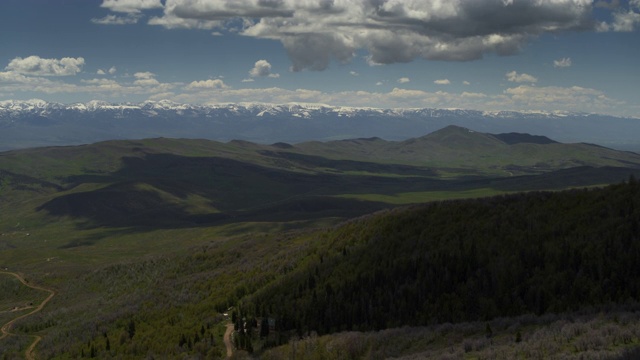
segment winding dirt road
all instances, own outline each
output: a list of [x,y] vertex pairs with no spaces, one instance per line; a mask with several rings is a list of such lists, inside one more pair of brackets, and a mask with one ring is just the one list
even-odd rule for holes
[[[49,294],[35,309],[28,313],[17,317],[4,324],[0,329],[1,333],[0,338],[1,339],[14,334],[10,332],[11,328],[17,321],[32,315],[42,310],[47,303],[55,296],[55,291],[53,290],[38,286],[29,284],[22,276],[16,273],[4,271],[0,271],[0,274],[4,274],[13,276],[19,280],[24,285],[30,288],[42,291],[48,292]],[[34,360],[35,358],[33,354],[35,347],[42,339],[39,335],[32,335],[35,339],[33,343],[29,346],[25,352],[25,358],[28,360]]]
[[233,349],[231,341],[231,335],[234,330],[234,326],[232,323],[228,323],[226,327],[226,331],[224,335],[224,341],[226,348],[226,350],[227,358],[231,358],[233,354]]

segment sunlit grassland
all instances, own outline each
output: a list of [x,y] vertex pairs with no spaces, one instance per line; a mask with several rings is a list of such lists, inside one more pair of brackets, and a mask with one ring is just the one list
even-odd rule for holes
[[[470,199],[496,196],[516,193],[521,191],[508,191],[490,188],[473,188],[468,190],[446,191],[406,192],[388,195],[384,194],[350,194],[338,195],[338,197],[368,201],[380,202],[395,205],[403,205],[425,203],[435,201]],[[580,186],[577,188],[595,188],[607,186],[609,184],[593,184],[595,185]],[[557,189],[548,189],[545,191],[560,191]]]
[[487,188],[474,189],[457,191],[436,191],[400,193],[391,195],[377,194],[350,194],[340,195],[340,197],[370,201],[382,202],[395,205],[411,204],[445,200],[475,198],[488,197],[498,195],[506,194],[510,192]]

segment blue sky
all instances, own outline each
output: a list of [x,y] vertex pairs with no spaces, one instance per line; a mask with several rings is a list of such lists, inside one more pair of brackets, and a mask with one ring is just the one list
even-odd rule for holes
[[283,103],[300,102],[362,107],[461,108],[487,110],[578,111],[640,117],[640,0],[357,0],[1,0],[0,5],[0,100],[22,100],[34,98],[66,103],[102,100],[113,102],[136,102],[166,99],[183,103],[214,103],[245,102]]

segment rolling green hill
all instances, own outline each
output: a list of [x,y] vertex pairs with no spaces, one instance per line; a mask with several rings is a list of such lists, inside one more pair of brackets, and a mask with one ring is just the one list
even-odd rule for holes
[[[419,202],[430,197],[423,194],[447,191],[484,191],[489,195],[505,191],[596,185],[620,181],[640,166],[640,155],[584,144],[559,144],[545,138],[514,134],[490,135],[451,126],[426,136],[401,142],[390,142],[375,138],[321,143],[259,145],[245,142],[233,141],[225,144],[201,140],[154,139],[138,141],[113,141],[83,146],[34,149],[2,153],[0,157],[0,196],[8,203],[36,195],[42,202],[36,209],[58,217],[81,218],[97,226],[184,226],[257,216],[266,219],[265,214],[281,213],[284,208],[300,210],[271,220],[284,221],[289,214],[293,218],[313,218],[328,215],[333,211],[349,217],[384,208],[386,202]],[[569,176],[566,169],[577,167],[584,170],[580,176]],[[313,207],[298,205],[314,201],[324,205]],[[546,185],[530,185],[538,181],[541,174]],[[401,194],[414,194],[416,201]],[[385,201],[393,195],[397,200]]]

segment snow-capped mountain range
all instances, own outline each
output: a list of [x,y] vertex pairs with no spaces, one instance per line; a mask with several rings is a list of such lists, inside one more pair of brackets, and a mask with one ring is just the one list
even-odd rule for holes
[[204,105],[182,104],[166,100],[137,103],[113,104],[96,100],[85,103],[63,104],[34,99],[23,101],[14,100],[0,101],[0,150],[39,146],[84,144],[103,140],[160,137],[203,138],[221,141],[236,139],[262,143],[285,142],[295,143],[305,141],[368,137],[379,137],[390,140],[399,140],[421,136],[452,124],[490,133],[521,132],[546,136],[562,142],[587,142],[624,149],[640,149],[640,119],[622,118],[586,113],[530,111],[483,111],[456,109],[388,109],[341,107],[318,104],[291,103],[278,105],[249,103]]
[[455,115],[462,116],[480,116],[502,118],[541,116],[551,117],[586,116],[590,114],[559,111],[552,112],[538,111],[521,112],[509,111],[478,111],[474,110],[422,108],[418,109],[391,109],[344,107],[319,104],[292,103],[275,105],[271,104],[251,103],[202,105],[177,103],[169,100],[147,101],[136,104],[127,103],[123,104],[114,104],[98,100],[94,100],[84,103],[64,104],[35,99],[21,101],[17,100],[0,101],[0,119],[18,118],[26,114],[47,117],[52,116],[61,111],[76,111],[81,113],[98,112],[137,112],[151,117],[159,115],[159,111],[171,112],[182,115],[186,112],[190,112],[194,115],[211,114],[222,111],[239,115],[251,114],[253,116],[275,116],[284,114],[296,117],[309,118],[319,114],[330,114],[349,117],[361,115],[382,115],[398,117],[409,116],[418,116],[439,117]]

